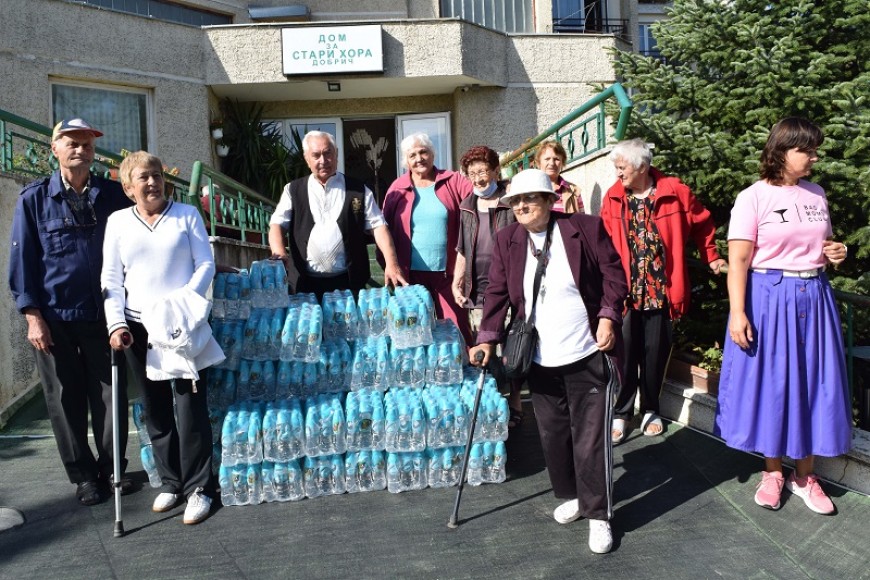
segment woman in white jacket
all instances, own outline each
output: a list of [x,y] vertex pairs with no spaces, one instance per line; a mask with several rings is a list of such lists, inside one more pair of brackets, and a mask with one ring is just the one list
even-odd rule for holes
[[[195,207],[167,200],[161,160],[143,150],[126,156],[118,171],[125,192],[135,203],[134,207],[111,214],[107,224],[101,281],[105,298],[105,306],[111,348],[118,350],[131,349],[138,367],[136,374],[144,379],[142,392],[155,462],[163,484],[152,508],[156,512],[167,512],[187,499],[183,523],[196,524],[207,518],[210,513],[212,489],[212,435],[208,416],[206,382],[197,372],[203,367],[223,360],[219,350],[204,359],[188,349],[174,350],[165,338],[184,340],[184,335],[207,322],[208,309],[188,308],[192,301],[205,300],[206,292],[214,276],[215,266],[204,223]],[[167,310],[185,313],[199,311],[201,320],[178,319],[179,323],[167,328]],[[177,358],[179,354],[191,364],[168,364],[166,356]]]

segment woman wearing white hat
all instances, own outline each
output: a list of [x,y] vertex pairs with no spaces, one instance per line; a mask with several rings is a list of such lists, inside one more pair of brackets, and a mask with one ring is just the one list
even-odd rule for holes
[[[479,364],[486,365],[505,335],[504,322],[509,307],[517,319],[534,323],[539,336],[528,379],[549,474],[555,495],[564,501],[554,510],[554,519],[563,525],[585,516],[590,523],[589,546],[594,553],[607,553],[613,545],[609,520],[612,515],[612,494],[610,429],[612,392],[617,382],[605,353],[621,344],[619,329],[627,288],[619,257],[599,218],[583,214],[568,215],[552,211],[556,196],[548,176],[542,170],[530,169],[517,174],[503,200],[511,206],[517,221],[496,234],[477,346],[470,351],[472,361],[479,350],[485,357]],[[535,296],[535,278],[539,265],[543,269]]]

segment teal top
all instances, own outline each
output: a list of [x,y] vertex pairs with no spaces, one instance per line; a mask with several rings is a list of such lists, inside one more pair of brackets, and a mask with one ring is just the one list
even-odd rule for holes
[[411,270],[437,272],[446,270],[447,254],[447,225],[448,213],[447,209],[435,194],[435,185],[428,187],[414,187],[415,194],[411,216]]

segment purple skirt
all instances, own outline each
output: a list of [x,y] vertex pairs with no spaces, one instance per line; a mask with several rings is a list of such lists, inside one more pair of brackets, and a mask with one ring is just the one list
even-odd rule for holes
[[726,336],[714,433],[722,437],[728,446],[745,451],[757,452],[771,458],[784,456],[799,459],[812,455],[833,457],[847,452],[851,446],[851,417],[842,332],[838,310],[826,275],[808,279],[783,277],[779,270],[766,273],[751,272],[746,297],[748,317],[754,331],[754,341],[745,352]]

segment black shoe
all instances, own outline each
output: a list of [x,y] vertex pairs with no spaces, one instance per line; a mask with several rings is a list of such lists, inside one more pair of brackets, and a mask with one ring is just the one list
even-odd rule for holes
[[[114,475],[110,474],[107,479],[101,476],[98,481],[100,488],[108,495],[114,495]],[[121,476],[120,483],[121,495],[127,495],[135,491],[134,484],[132,480],[123,476]]]
[[100,493],[98,485],[96,481],[84,481],[86,482],[79,483],[77,487],[76,496],[80,504],[84,506],[92,506],[101,502],[103,498]]

